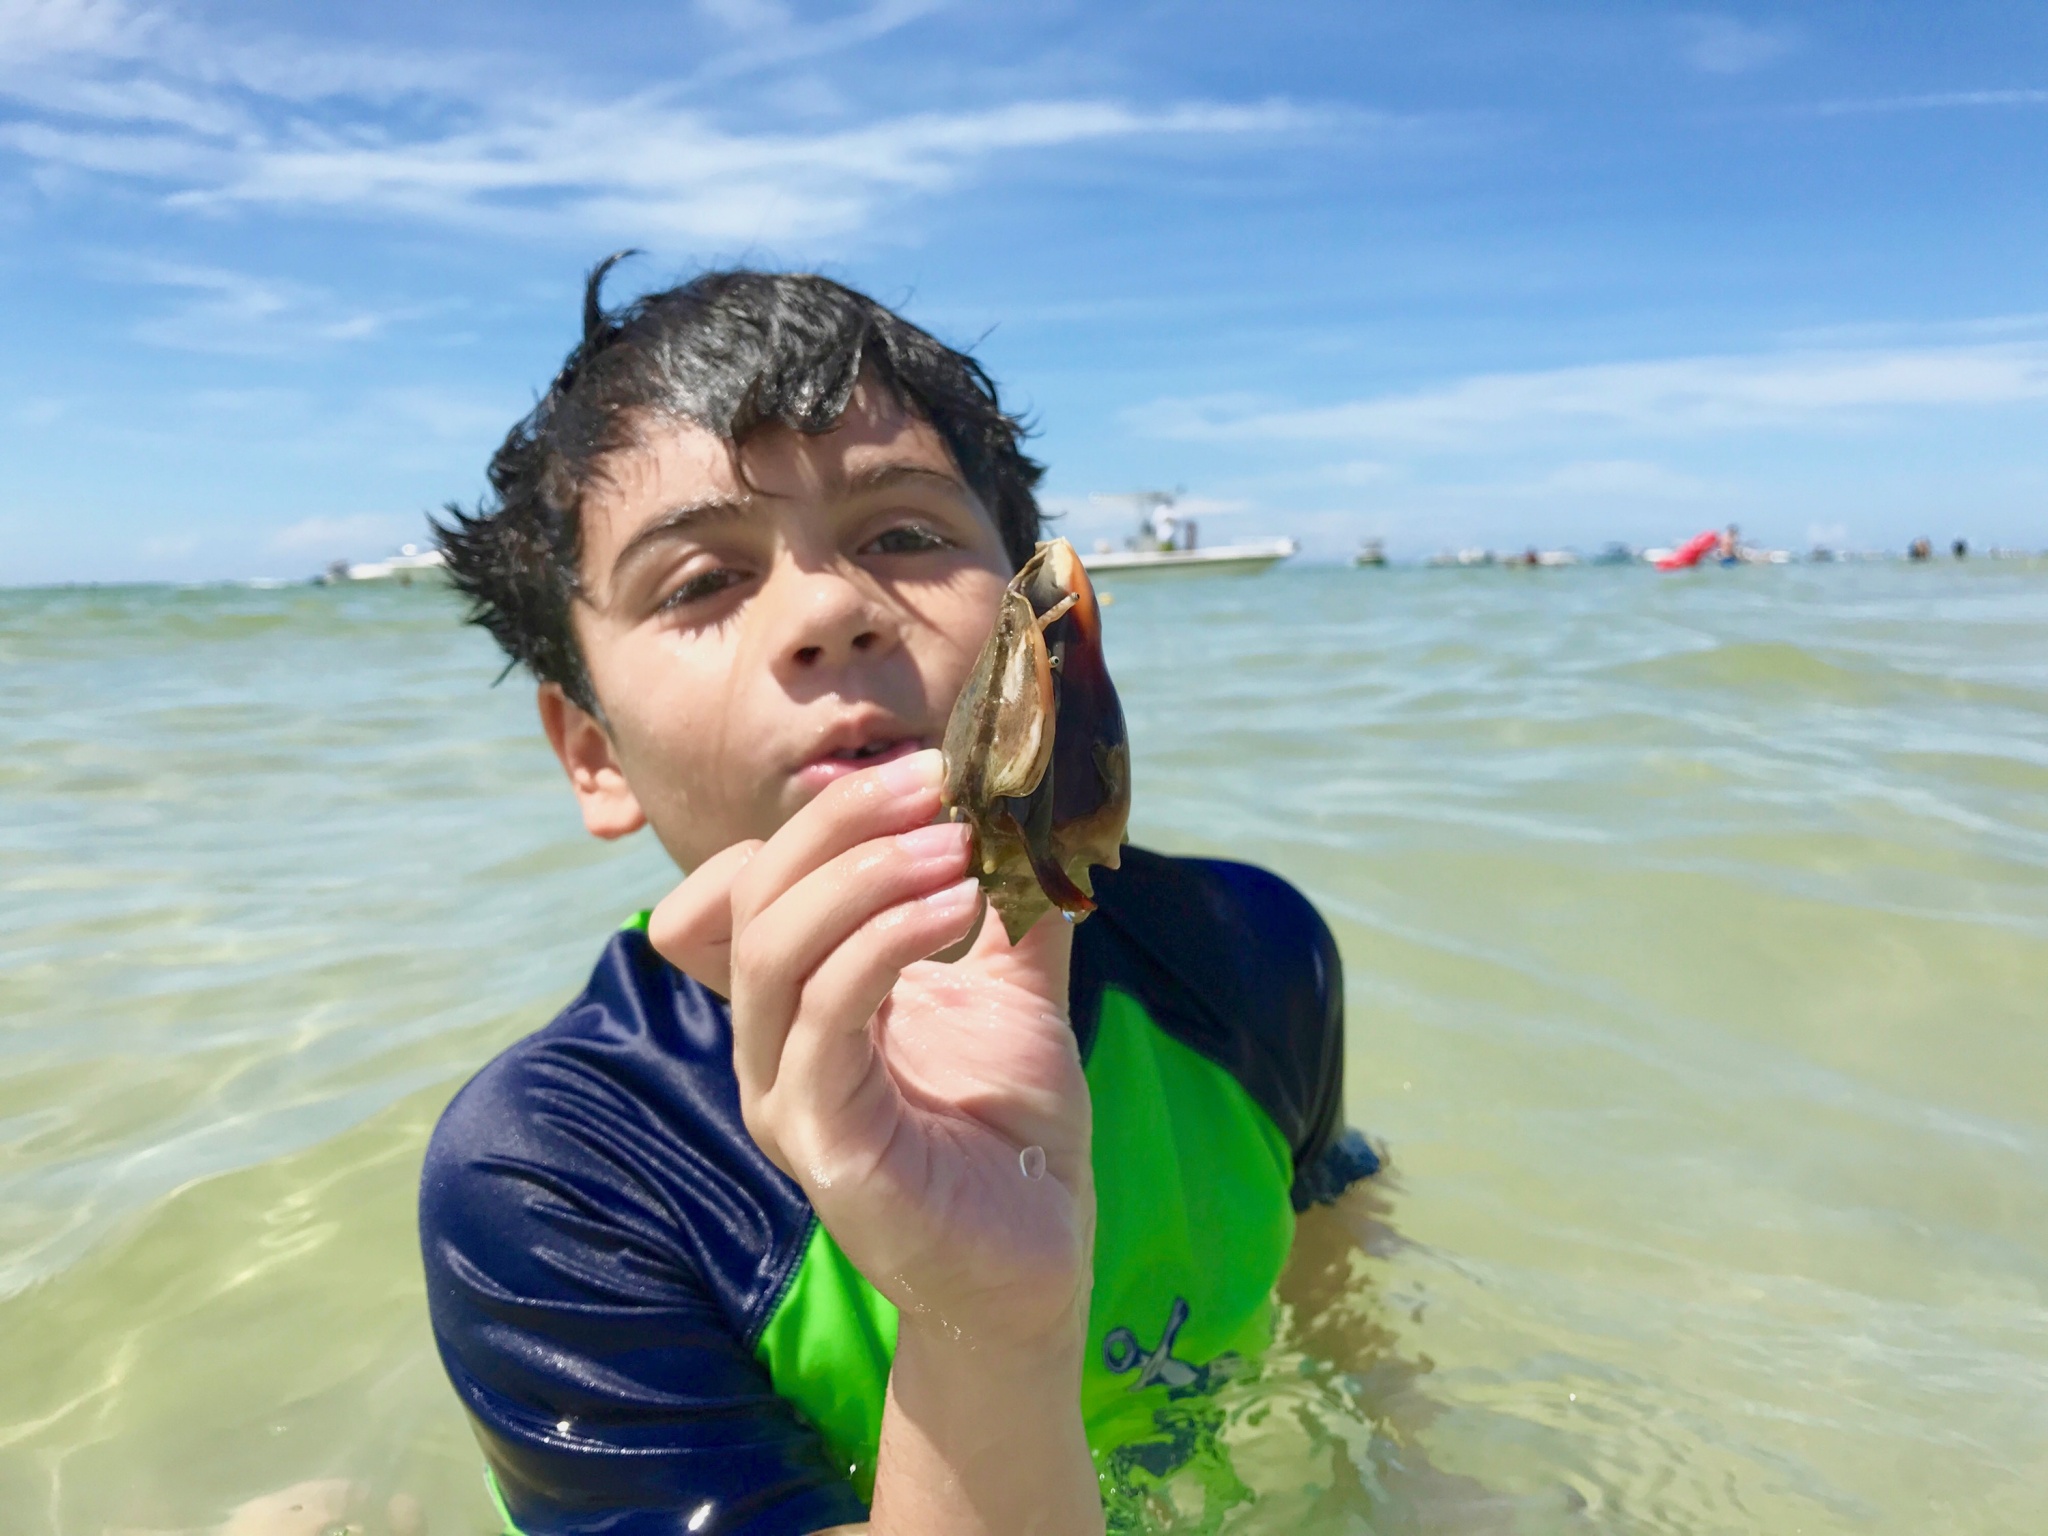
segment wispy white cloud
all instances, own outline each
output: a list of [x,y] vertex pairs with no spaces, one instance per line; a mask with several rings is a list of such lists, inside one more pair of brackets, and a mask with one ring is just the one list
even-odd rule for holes
[[2048,89],[2013,88],[1944,92],[1876,98],[1839,100],[1820,103],[1808,109],[1813,115],[1826,116],[1876,115],[1907,112],[2048,106]]
[[845,16],[821,22],[802,22],[783,0],[698,0],[697,10],[728,33],[732,45],[718,52],[700,69],[698,79],[725,78],[815,59],[873,41],[947,7],[948,0],[878,0]]
[[239,94],[249,106],[265,98],[302,105],[345,97],[386,103],[410,95],[438,98],[475,97],[508,62],[487,54],[360,46],[199,25],[169,3],[137,4],[129,0],[0,0],[0,96],[54,104],[65,89],[80,91],[80,103],[117,118],[156,115],[105,95],[95,104],[83,99],[95,81],[145,103],[165,92],[189,98],[208,97],[210,110],[225,110]]
[[1725,14],[1699,14],[1680,19],[1683,54],[1694,67],[1707,73],[1732,75],[1751,72],[1777,62],[1798,47],[1799,35],[1788,26],[1756,24]]
[[[727,128],[691,85],[598,100],[532,81],[508,90],[474,59],[368,54],[289,45],[285,40],[207,35],[170,10],[143,11],[115,0],[13,0],[20,13],[0,29],[0,94],[19,114],[0,128],[0,146],[42,171],[154,184],[170,205],[214,212],[254,206],[421,219],[510,234],[573,229],[579,241],[598,235],[735,244],[840,235],[867,225],[888,202],[950,189],[1006,155],[1090,143],[1295,132],[1324,120],[1291,104],[1191,102],[1149,107],[1102,99],[1035,99],[893,115],[810,130]],[[703,0],[732,46],[711,52],[710,74],[823,57],[903,26],[935,8],[934,0],[882,0],[830,23],[800,22],[777,0]]]
[[2048,341],[2048,312],[2016,312],[1936,321],[1912,320],[1859,321],[1804,327],[1784,333],[1780,341],[1788,351],[1905,350],[2006,341]]
[[2048,398],[2048,340],[1963,346],[1803,352],[1783,355],[1702,357],[1475,376],[1441,386],[1301,409],[1250,408],[1241,400],[1161,400],[1130,413],[1133,426],[1155,435],[1183,439],[1357,442],[1427,448],[1473,447],[1592,429],[1642,435],[1681,435],[1800,426],[1871,418],[1901,408],[1989,406]]
[[[343,207],[516,231],[566,219],[586,234],[652,232],[713,241],[774,240],[840,233],[860,226],[890,194],[941,192],[1000,152],[1143,136],[1272,132],[1301,126],[1306,115],[1288,105],[1186,105],[1155,111],[1091,101],[1024,102],[965,113],[909,115],[855,128],[807,134],[733,134],[653,94],[620,102],[536,107],[527,118],[397,146],[334,142],[274,144],[236,154],[213,184],[179,191],[170,200],[194,208],[243,204]],[[91,149],[103,163],[112,157],[97,143]]]
[[114,80],[83,78],[62,70],[19,70],[5,80],[4,94],[16,103],[60,118],[88,120],[106,124],[163,124],[202,136],[223,136],[246,131],[254,127],[246,111],[216,95],[179,87],[159,79],[137,78]]
[[146,47],[159,23],[122,0],[8,0],[0,6],[0,66],[41,61],[73,54],[131,57]]
[[176,179],[205,174],[210,167],[224,163],[220,150],[177,135],[73,130],[31,122],[0,125],[0,149],[9,149],[40,166],[148,179]]
[[301,354],[308,345],[357,341],[373,337],[395,321],[420,311],[397,309],[379,311],[346,306],[322,288],[218,268],[130,256],[110,256],[102,264],[113,278],[169,290],[185,297],[173,307],[136,325],[135,337],[150,344],[187,350],[243,355]]

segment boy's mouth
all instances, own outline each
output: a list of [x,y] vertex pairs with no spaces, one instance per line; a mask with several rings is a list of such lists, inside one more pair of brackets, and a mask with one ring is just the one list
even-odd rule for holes
[[918,736],[893,736],[842,746],[829,748],[805,763],[796,776],[801,785],[815,791],[847,775],[913,754],[926,746],[926,742]]

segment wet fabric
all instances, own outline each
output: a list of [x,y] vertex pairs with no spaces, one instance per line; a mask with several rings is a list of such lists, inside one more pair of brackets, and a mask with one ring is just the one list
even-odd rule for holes
[[[654,955],[642,932],[613,938],[585,990],[555,1021],[490,1063],[450,1104],[430,1146],[421,1188],[421,1229],[434,1331],[453,1384],[474,1422],[510,1522],[532,1536],[633,1536],[680,1531],[778,1536],[864,1519],[895,1314],[841,1256],[797,1187],[759,1152],[741,1125],[725,1004]],[[1343,994],[1334,943],[1310,905],[1280,879],[1244,865],[1126,851],[1124,869],[1097,874],[1100,911],[1077,931],[1071,1005],[1094,1101],[1099,1220],[1084,1411],[1104,1469],[1167,1468],[1191,1454],[1176,1406],[1207,1394],[1265,1342],[1270,1297],[1300,1203],[1330,1196],[1377,1165],[1360,1138],[1340,1134]]]

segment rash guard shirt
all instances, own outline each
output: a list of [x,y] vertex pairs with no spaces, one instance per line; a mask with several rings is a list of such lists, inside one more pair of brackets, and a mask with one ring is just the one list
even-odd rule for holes
[[[797,1186],[760,1152],[742,1125],[726,1003],[664,962],[632,927],[609,942],[585,990],[553,1022],[492,1060],[449,1104],[429,1145],[421,1184],[420,1220],[431,1320],[447,1372],[478,1433],[507,1529],[535,1536],[789,1536],[865,1519],[896,1322],[894,1310],[845,1259]],[[1258,1356],[1271,1334],[1270,1295],[1292,1240],[1294,1213],[1378,1169],[1371,1147],[1341,1126],[1344,1001],[1335,943],[1308,901],[1276,876],[1239,863],[1169,858],[1127,847],[1121,871],[1096,871],[1098,911],[1076,931],[1069,1005],[1092,1095],[1099,1224],[1081,1407],[1109,1504],[1157,1480],[1203,1456],[1208,1395]]]

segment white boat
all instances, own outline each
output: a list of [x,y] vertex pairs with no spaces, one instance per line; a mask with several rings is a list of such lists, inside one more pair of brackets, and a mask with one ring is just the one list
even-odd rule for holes
[[426,579],[439,574],[445,567],[445,554],[439,549],[424,549],[410,543],[402,546],[400,552],[383,560],[353,563],[337,561],[329,569],[325,579],[329,582],[348,581],[395,581],[409,585],[415,578]]
[[1081,554],[1083,564],[1092,575],[1112,573],[1122,576],[1143,572],[1206,572],[1212,574],[1254,574],[1298,553],[1298,543],[1289,537],[1191,549],[1102,551]]
[[1203,547],[1197,544],[1195,521],[1174,515],[1175,494],[1163,492],[1143,492],[1134,497],[1143,509],[1139,531],[1119,551],[1103,541],[1080,558],[1091,575],[1113,574],[1120,578],[1143,574],[1254,574],[1296,554],[1300,546],[1291,538],[1256,539]]

